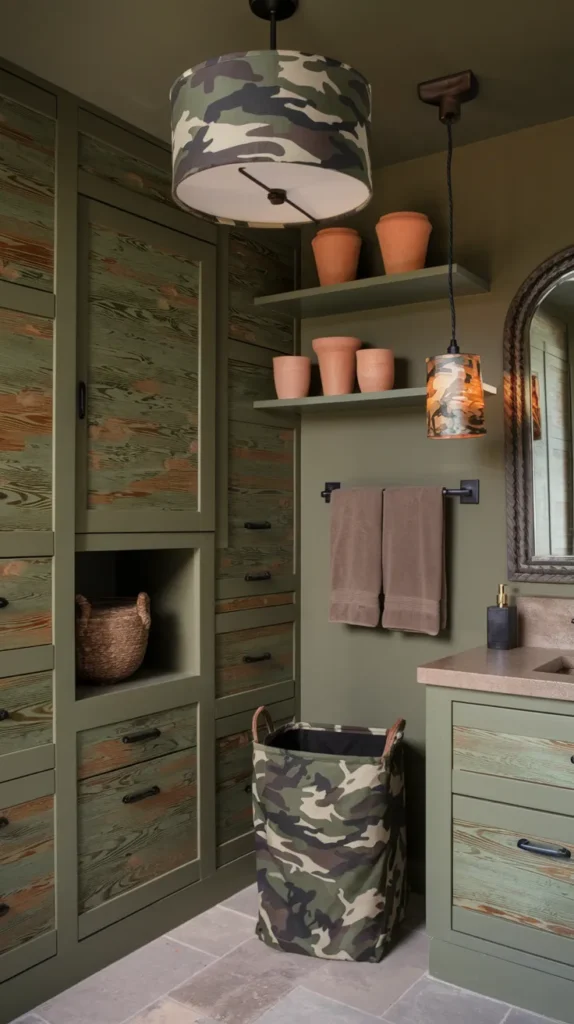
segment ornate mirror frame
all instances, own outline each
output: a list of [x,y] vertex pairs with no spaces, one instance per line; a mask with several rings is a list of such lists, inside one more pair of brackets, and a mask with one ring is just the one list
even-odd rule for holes
[[529,352],[527,346],[528,330],[532,316],[550,289],[565,275],[574,273],[574,245],[556,253],[536,268],[523,283],[513,299],[508,311],[504,328],[504,381],[506,490],[507,512],[507,550],[508,574],[510,581],[574,583],[574,556],[552,556],[536,557],[534,553],[533,518],[532,445],[530,422]]

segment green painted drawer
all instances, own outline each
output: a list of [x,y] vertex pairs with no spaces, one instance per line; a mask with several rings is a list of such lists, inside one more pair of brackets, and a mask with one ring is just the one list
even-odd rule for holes
[[81,732],[78,737],[78,775],[79,779],[88,778],[123,767],[140,763],[163,755],[197,746],[197,705],[193,704],[132,719]]
[[9,603],[0,608],[0,650],[4,650],[48,644],[52,643],[51,616],[51,558],[21,558],[19,559],[0,559],[0,597]]
[[216,666],[215,677],[217,698],[252,690],[270,684],[293,679],[293,634],[294,624],[290,622],[260,626],[216,635]]
[[21,751],[52,742],[53,729],[52,688],[52,672],[40,672],[0,679],[0,755]]
[[[571,759],[574,754],[574,717],[564,715],[539,713],[455,702],[453,706],[453,768],[461,772],[536,783],[570,789],[574,789],[574,767]],[[496,783],[494,778],[492,796],[496,800]]]
[[83,913],[197,858],[197,785],[196,754],[194,749],[188,749],[127,768],[123,768],[80,782],[78,813],[79,879],[79,911]]
[[13,949],[55,928],[53,796],[45,796],[26,802],[0,808],[0,954]]

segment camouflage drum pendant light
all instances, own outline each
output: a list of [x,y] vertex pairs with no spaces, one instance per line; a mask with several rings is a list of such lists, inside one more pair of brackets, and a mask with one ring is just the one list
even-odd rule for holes
[[180,206],[200,216],[219,223],[271,227],[305,224],[347,215],[367,205],[372,193],[369,141],[372,91],[364,77],[350,66],[322,56],[276,49],[276,22],[292,16],[299,0],[248,0],[253,13],[271,22],[271,49],[228,54],[199,64],[181,75],[171,89],[173,170],[173,197]]
[[447,181],[449,224],[448,245],[448,289],[451,317],[451,340],[446,353],[427,359],[427,436],[431,439],[455,439],[479,437],[486,433],[484,422],[484,396],[479,356],[461,353],[456,338],[456,315],[453,287],[453,204],[452,181],[452,124],[459,118],[461,103],[474,98],[478,91],[478,84],[472,72],[468,71],[449,77],[419,84],[419,97],[423,102],[438,106],[440,119],[447,127]]

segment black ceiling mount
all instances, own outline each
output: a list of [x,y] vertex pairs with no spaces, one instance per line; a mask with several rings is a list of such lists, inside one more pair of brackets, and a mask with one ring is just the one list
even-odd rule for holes
[[275,21],[281,21],[290,18],[296,11],[298,7],[298,0],[249,0],[250,8],[255,15],[266,20],[271,21],[274,12]]
[[471,69],[451,75],[423,82],[418,85],[418,96],[422,102],[439,107],[439,120],[452,122],[459,119],[462,104],[472,100],[478,95],[479,88],[477,80]]

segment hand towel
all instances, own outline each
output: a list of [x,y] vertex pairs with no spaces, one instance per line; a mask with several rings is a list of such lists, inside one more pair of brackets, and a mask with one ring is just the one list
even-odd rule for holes
[[437,635],[446,624],[446,586],[444,532],[444,499],[441,487],[385,488],[383,502],[382,568],[384,601],[382,624],[384,628]]
[[371,627],[378,626],[380,619],[380,597],[382,578],[381,556],[382,544],[382,490],[374,488],[352,488],[335,490],[331,496],[331,588],[329,621]]

